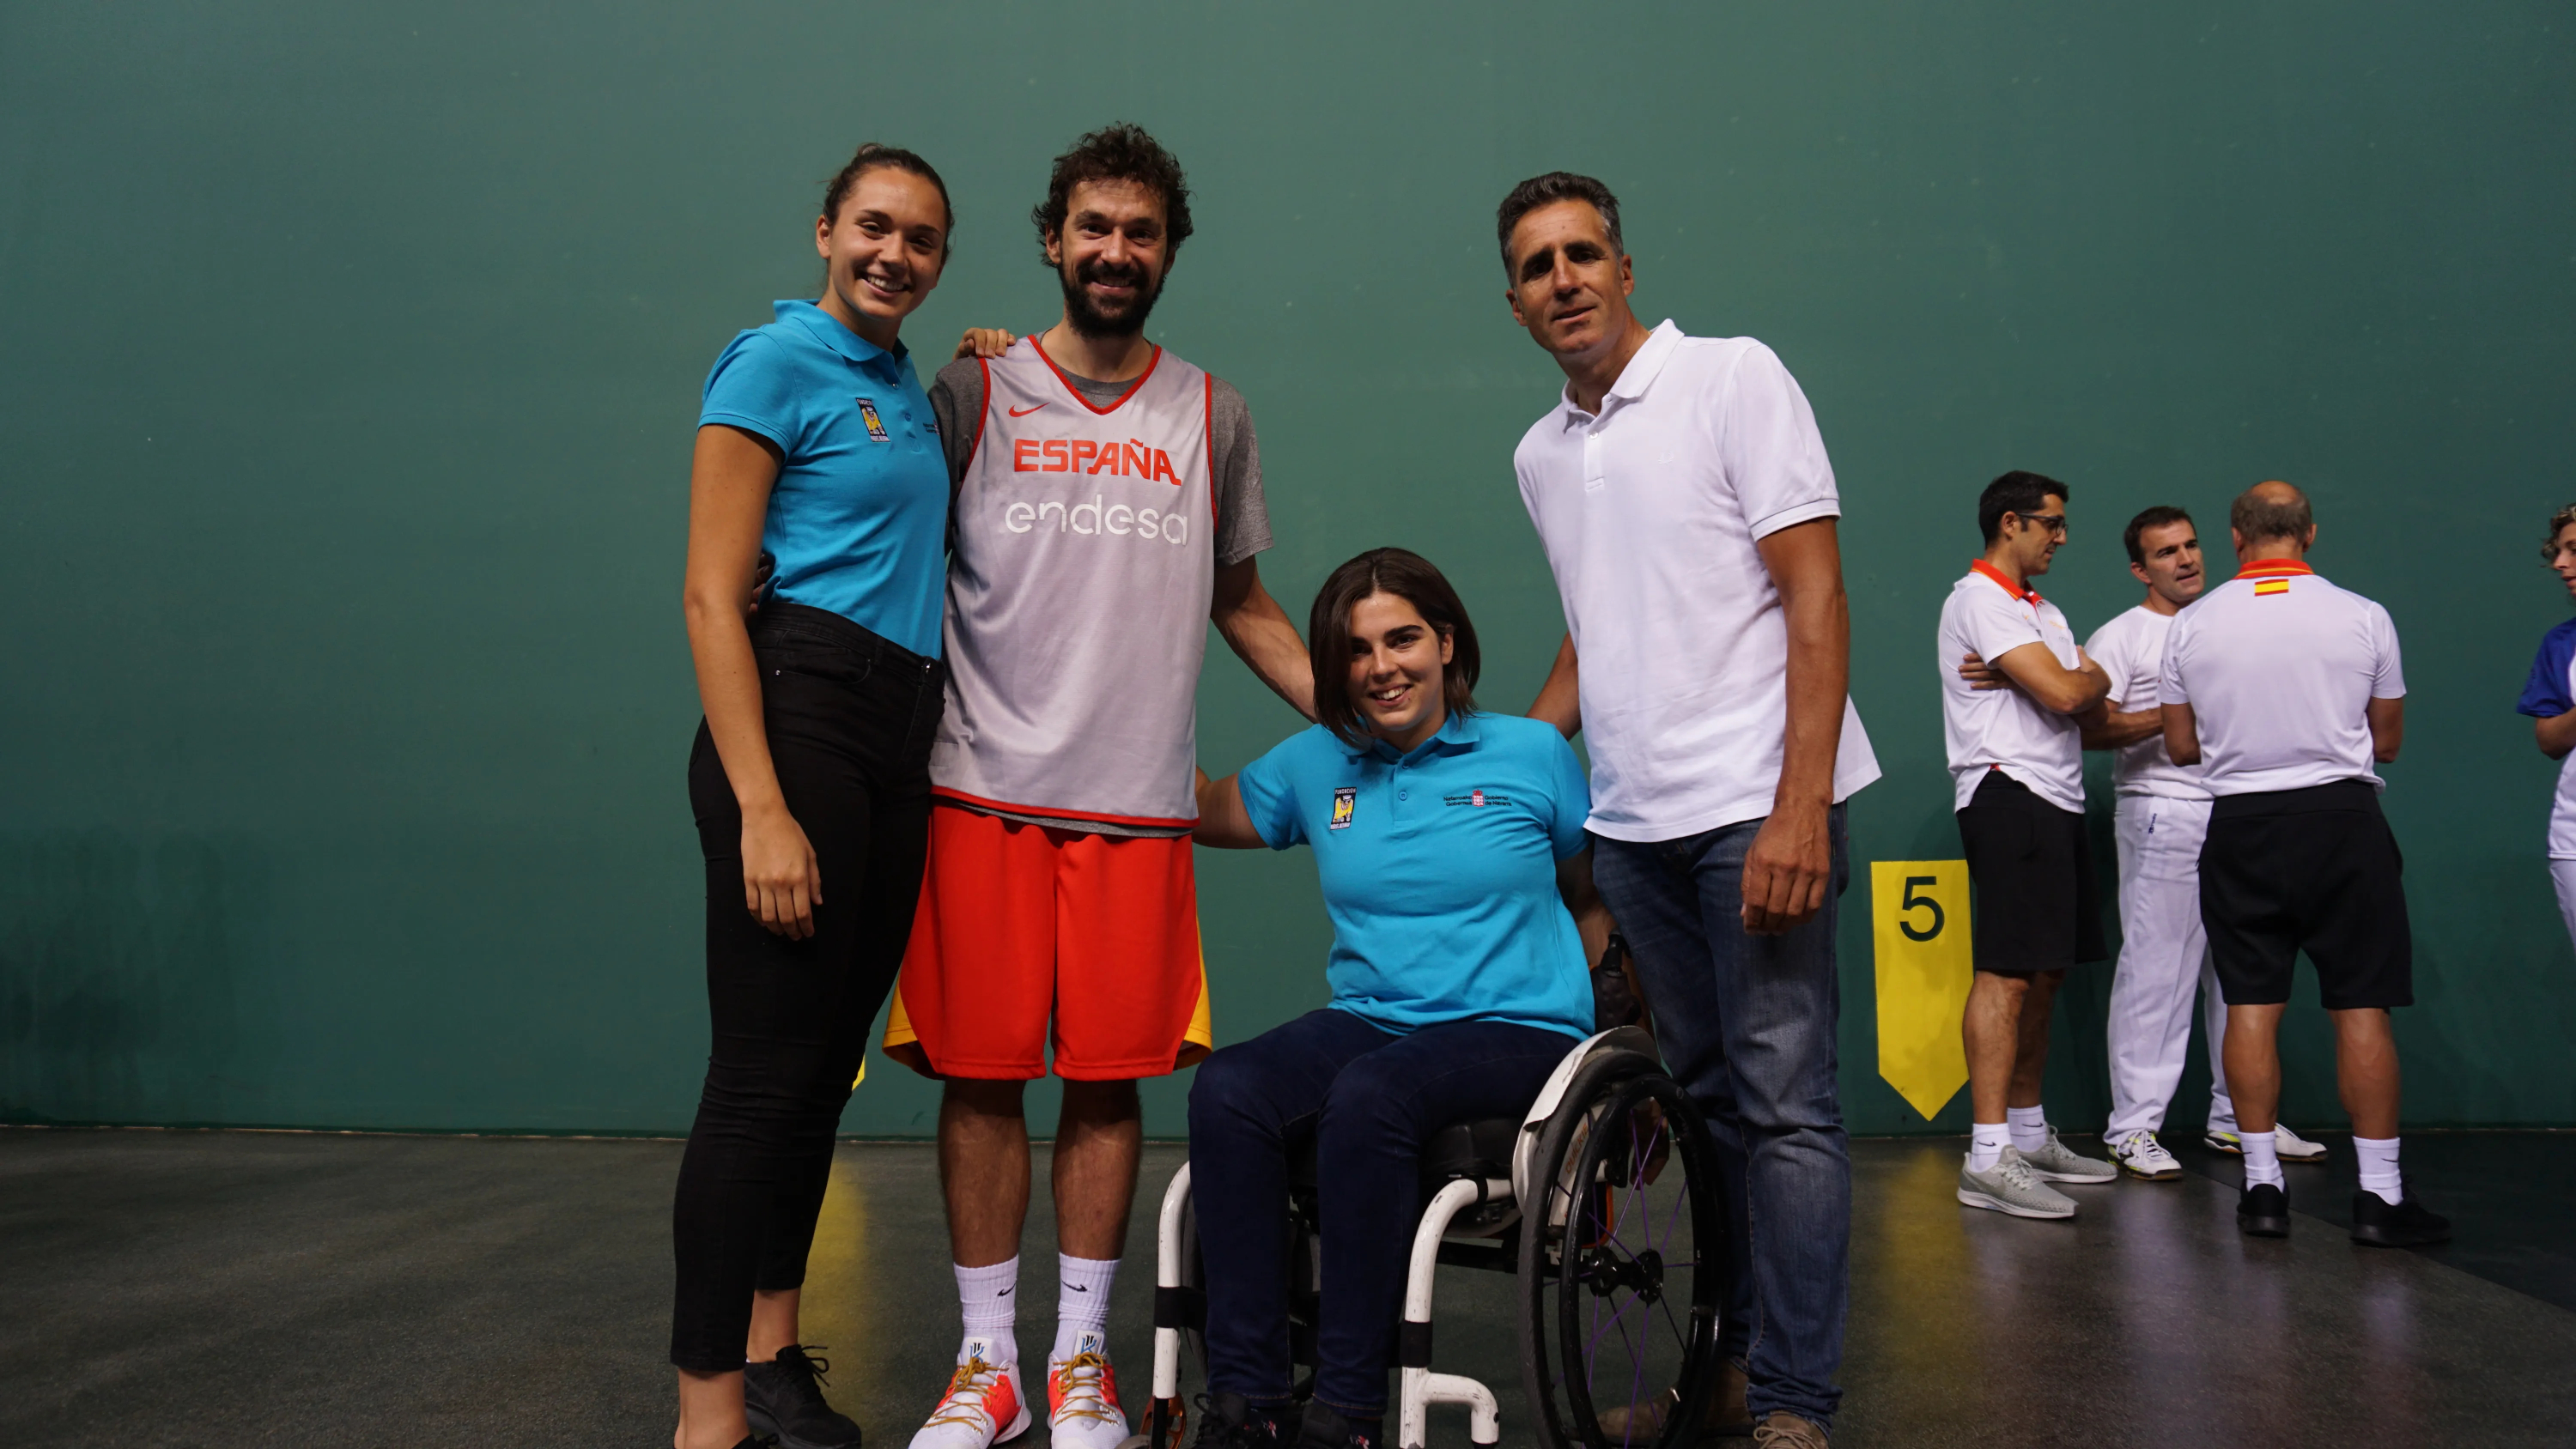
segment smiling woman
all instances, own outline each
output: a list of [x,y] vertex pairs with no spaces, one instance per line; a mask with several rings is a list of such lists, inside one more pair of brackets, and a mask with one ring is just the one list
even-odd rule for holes
[[928,753],[943,701],[940,613],[950,487],[931,409],[897,333],[941,278],[953,220],[943,182],[916,154],[868,144],[829,183],[813,237],[826,271],[819,299],[776,301],[774,323],[737,335],[709,373],[696,445],[684,600],[704,715],[689,767],[689,789],[706,865],[706,944],[714,1046],[674,1205],[677,1294],[671,1348],[682,1400],[677,1449],[736,1449],[757,1429],[802,1446],[857,1445],[859,1428],[827,1406],[798,1338],[799,1296],[839,1119],[862,1061],[867,1031],[894,982],[921,885],[929,804]]

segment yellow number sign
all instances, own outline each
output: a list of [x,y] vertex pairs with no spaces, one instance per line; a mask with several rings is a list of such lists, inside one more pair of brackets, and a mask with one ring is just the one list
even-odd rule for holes
[[1965,861],[1872,861],[1872,916],[1874,927],[1879,1074],[1927,1120],[1937,1114],[1968,1079],[1960,1028],[1973,970],[1967,869]]

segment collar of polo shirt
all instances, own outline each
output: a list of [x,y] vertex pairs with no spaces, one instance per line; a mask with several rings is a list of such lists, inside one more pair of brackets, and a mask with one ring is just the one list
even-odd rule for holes
[[2285,559],[2270,559],[2256,561],[2243,565],[2234,577],[2239,579],[2248,578],[2279,577],[2313,575],[2313,569],[2302,561]]
[[[1480,740],[1480,730],[1474,714],[1452,711],[1437,732],[1414,750],[1414,756],[1428,752],[1455,753],[1474,748]],[[1372,737],[1365,745],[1354,747],[1345,742],[1344,750],[1354,760],[1373,753],[1384,759],[1399,760],[1412,756],[1397,756],[1392,745],[1382,739]]]
[[900,341],[890,352],[861,337],[819,306],[806,301],[780,301],[773,304],[778,320],[795,319],[828,348],[852,362],[865,366],[878,365],[882,359],[902,360],[908,351]]
[[2035,605],[2043,602],[2042,597],[2036,590],[2026,585],[2015,586],[2010,578],[1981,558],[1971,560],[1971,569],[1989,579],[2017,599]]
[[[1672,319],[1666,319],[1651,331],[1647,340],[1631,358],[1610,390],[1605,394],[1600,416],[1607,417],[1618,405],[1642,399],[1684,336]],[[1580,421],[1595,416],[1583,412],[1574,402],[1569,381],[1561,397],[1564,426],[1570,428]]]

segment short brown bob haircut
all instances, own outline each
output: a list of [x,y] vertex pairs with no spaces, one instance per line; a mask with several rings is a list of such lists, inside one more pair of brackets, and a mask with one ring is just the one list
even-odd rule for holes
[[1409,550],[1388,547],[1370,550],[1337,567],[1320,588],[1310,612],[1308,638],[1317,721],[1353,748],[1365,748],[1375,740],[1350,693],[1350,620],[1356,604],[1380,592],[1405,600],[1437,632],[1451,640],[1451,657],[1444,669],[1443,700],[1451,717],[1477,712],[1472,690],[1480,671],[1480,653],[1476,634],[1456,591],[1433,564]]

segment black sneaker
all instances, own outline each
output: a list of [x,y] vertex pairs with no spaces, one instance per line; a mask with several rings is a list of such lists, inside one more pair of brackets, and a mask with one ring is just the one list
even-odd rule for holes
[[851,1419],[831,1408],[821,1391],[829,1361],[809,1355],[806,1346],[792,1345],[782,1349],[771,1363],[747,1363],[744,1374],[745,1415],[755,1435],[773,1435],[780,1449],[859,1449],[862,1431]]
[[1200,1412],[1199,1430],[1193,1449],[1277,1449],[1279,1442],[1278,1427],[1274,1419],[1251,1404],[1245,1397],[1225,1390],[1199,1396],[1197,1402]]
[[2352,1241],[2367,1245],[2404,1248],[2430,1245],[2447,1241],[2452,1234],[2449,1220],[2426,1209],[2411,1193],[2393,1206],[2373,1191],[2361,1189],[2354,1195]]
[[2236,1214],[2240,1230],[2250,1236],[2279,1238],[2288,1236],[2290,1227],[2286,1196],[2281,1187],[2270,1184],[2258,1184],[2247,1189],[2241,1194]]
[[1375,1436],[1362,1430],[1351,1421],[1319,1400],[1310,1399],[1305,1406],[1299,1433],[1292,1449],[1377,1449]]

